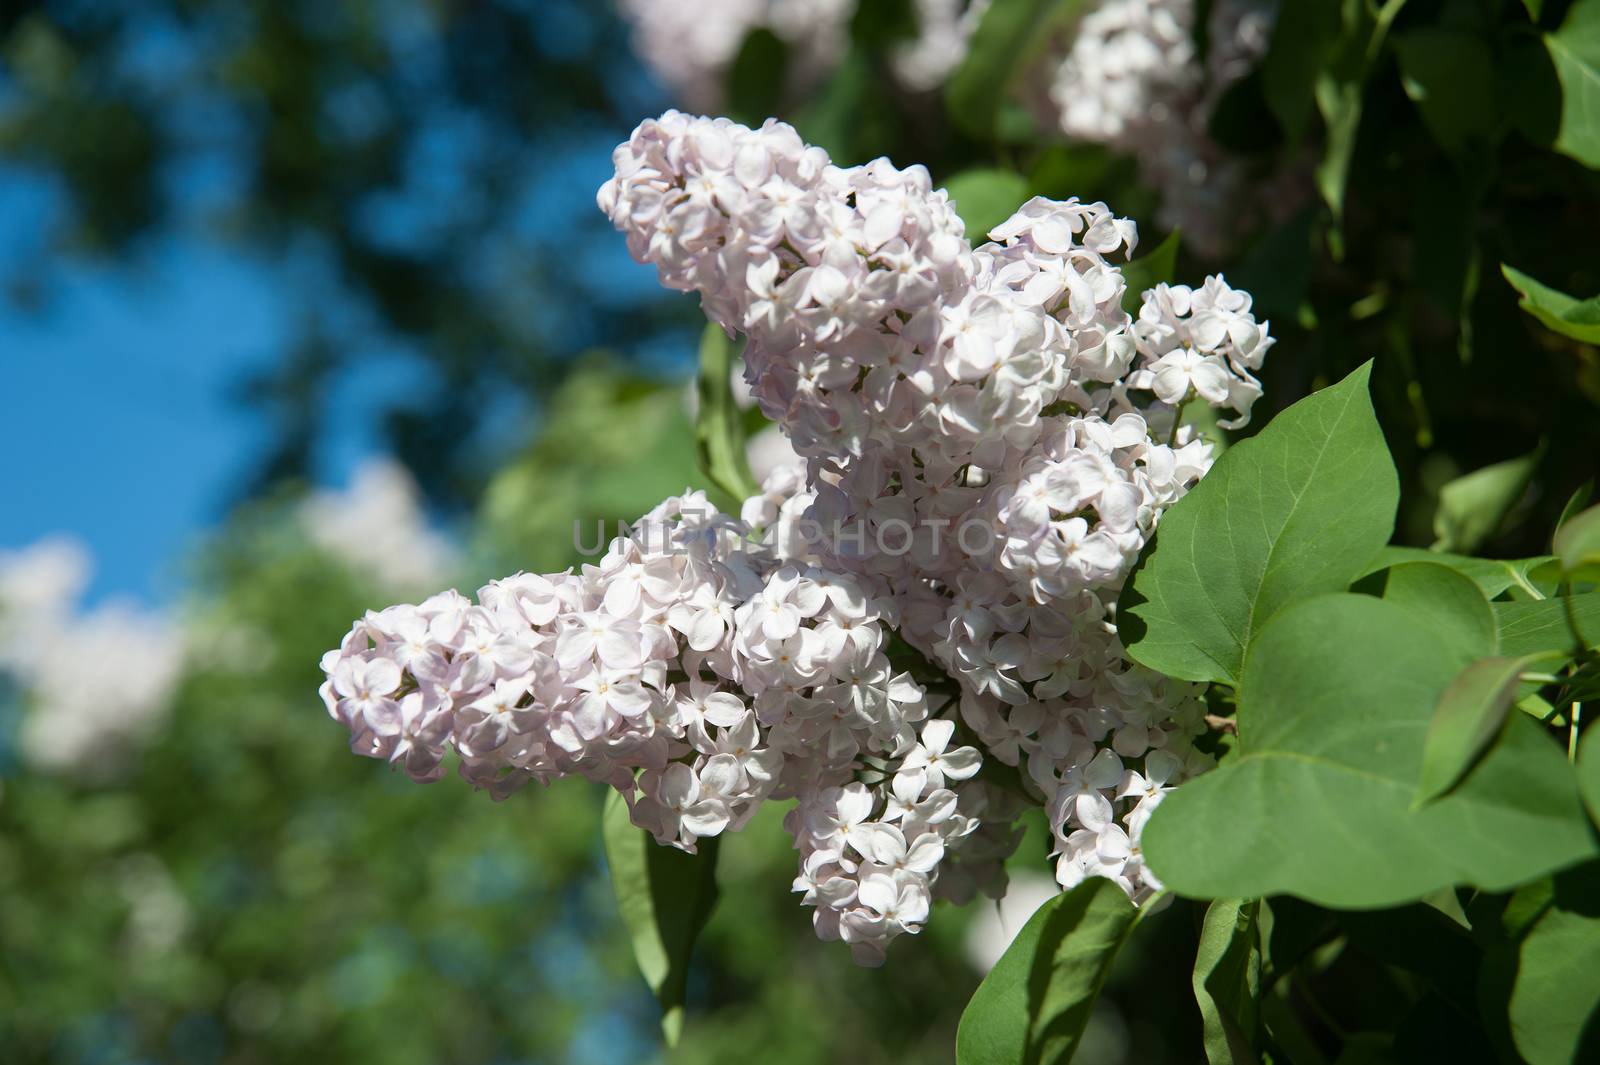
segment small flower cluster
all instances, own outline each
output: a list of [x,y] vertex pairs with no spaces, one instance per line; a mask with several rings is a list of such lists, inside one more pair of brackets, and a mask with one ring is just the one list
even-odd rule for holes
[[[796,883],[822,937],[843,939],[862,963],[879,964],[892,937],[921,928],[933,899],[1001,893],[1024,802],[1050,812],[1060,884],[1107,875],[1140,900],[1159,888],[1138,854],[1138,833],[1165,791],[1209,764],[1192,743],[1205,729],[1197,690],[1130,662],[1117,638],[1114,609],[1123,579],[1163,513],[1210,468],[1211,447],[1181,422],[1182,405],[1196,398],[1246,414],[1270,335],[1223,279],[1151,290],[1137,322],[1123,310],[1126,282],[1114,259],[1131,253],[1138,234],[1103,204],[1031,200],[975,250],[945,195],[919,165],[900,170],[885,160],[843,169],[776,120],[758,128],[671,112],[641,125],[615,153],[616,174],[597,197],[637,258],[655,264],[665,286],[697,293],[710,319],[745,338],[745,382],[799,457],[772,470],[734,522],[692,495],[669,500],[582,572],[495,581],[472,603],[454,594],[368,616],[325,662],[329,711],[350,728],[357,751],[397,761],[420,779],[434,779],[452,746],[468,779],[500,796],[524,781],[576,774],[611,784],[628,797],[634,821],[677,847],[742,825],[763,799],[797,799],[787,822],[801,856]],[[902,638],[919,680],[890,666],[890,631]],[[986,750],[1002,779],[977,779],[981,753],[958,730]]]

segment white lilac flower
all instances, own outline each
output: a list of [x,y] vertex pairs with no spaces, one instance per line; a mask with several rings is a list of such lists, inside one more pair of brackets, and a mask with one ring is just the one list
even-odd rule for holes
[[[775,120],[758,129],[670,112],[641,126],[615,154],[616,174],[598,198],[636,257],[656,265],[665,286],[696,293],[714,323],[746,337],[744,380],[797,454],[769,472],[734,521],[693,493],[667,500],[580,571],[491,582],[473,602],[453,593],[367,616],[325,661],[327,706],[360,753],[391,760],[422,781],[438,778],[452,750],[465,778],[501,797],[528,780],[579,774],[621,790],[637,823],[675,847],[742,826],[764,800],[796,800],[785,822],[800,854],[795,884],[821,938],[845,940],[861,964],[881,964],[894,937],[921,929],[933,898],[1000,897],[1025,800],[1049,810],[1059,884],[1107,875],[1139,901],[1159,890],[1139,855],[1138,834],[1162,795],[1208,765],[1192,746],[1205,727],[1197,686],[1163,678],[1130,661],[1118,641],[1114,614],[1121,583],[1164,512],[1208,471],[1211,447],[1177,422],[1177,405],[1194,393],[1244,414],[1270,337],[1244,295],[1214,277],[1198,290],[1166,285],[1146,294],[1137,323],[1122,310],[1125,282],[1115,260],[1131,253],[1137,233],[1102,204],[1031,200],[976,249],[922,167],[896,168],[885,160],[843,169]],[[892,633],[946,676],[925,686],[890,662]],[[977,774],[985,751],[1017,773],[1009,788]]]

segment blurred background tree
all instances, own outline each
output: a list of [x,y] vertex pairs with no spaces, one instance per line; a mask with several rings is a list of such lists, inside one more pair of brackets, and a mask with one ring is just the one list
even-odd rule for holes
[[[86,775],[46,771],[25,758],[16,738],[41,697],[13,680],[0,702],[0,1057],[21,1062],[614,1062],[660,1057],[655,1004],[632,969],[598,848],[599,795],[574,782],[495,805],[454,780],[423,789],[345,752],[316,706],[317,660],[362,610],[428,592],[361,569],[306,526],[304,484],[343,418],[338,380],[380,381],[381,441],[415,476],[433,516],[453,519],[467,547],[440,584],[575,564],[571,521],[630,519],[698,477],[682,383],[702,317],[635,266],[591,200],[613,147],[637,121],[693,93],[655,80],[614,11],[582,0],[37,0],[0,8],[0,183],[25,173],[60,196],[42,252],[3,268],[11,314],[46,310],[73,264],[94,261],[138,275],[164,241],[201,239],[276,269],[294,293],[283,349],[237,385],[241,402],[273,425],[227,520],[198,555],[179,611],[189,644],[162,726]],[[1225,257],[1184,240],[1174,276],[1190,283],[1222,264],[1279,335],[1256,422],[1373,356],[1379,410],[1405,480],[1404,541],[1509,555],[1538,553],[1560,507],[1600,457],[1600,368],[1593,345],[1545,332],[1497,275],[1501,260],[1580,298],[1600,290],[1596,170],[1552,147],[1549,59],[1536,43],[1562,26],[1574,4],[1413,0],[1356,72],[1341,56],[1374,38],[1371,21],[1340,22],[1342,4],[1309,0],[1210,111],[1206,133],[1254,170],[1299,181],[1254,187],[1255,200],[1287,210],[1224,217]],[[747,122],[779,114],[846,164],[880,155],[927,164],[972,221],[998,221],[1029,194],[1102,198],[1140,222],[1146,249],[1166,235],[1161,191],[1130,152],[1062,135],[1030,77],[1061,56],[1087,3],[995,0],[938,77],[902,60],[933,4],[846,2],[824,65],[762,22],[743,26],[710,81],[709,103]],[[981,972],[983,906],[939,910],[926,933],[897,943],[888,974],[855,969],[839,946],[818,943],[789,889],[795,858],[771,811],[721,848],[722,901],[696,955],[687,1038],[673,1061],[807,1063],[949,1060],[957,1016]],[[1145,926],[1112,979],[1085,1061],[1191,1061],[1199,1021],[1187,979],[1196,913],[1182,902]],[[1303,939],[1334,1002],[1375,981],[1405,982],[1360,947],[1284,924]],[[1441,489],[1461,473],[1531,455],[1498,489],[1440,508]],[[1316,109],[1318,77],[1354,90],[1355,126]],[[1014,868],[1049,875],[1037,825]],[[1316,188],[1311,170],[1341,151],[1346,182]],[[1505,88],[1479,104],[1464,85],[1480,67]]]

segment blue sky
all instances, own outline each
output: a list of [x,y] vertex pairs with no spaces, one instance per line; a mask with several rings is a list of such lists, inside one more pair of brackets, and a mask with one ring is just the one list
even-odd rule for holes
[[[333,435],[319,440],[315,476],[324,483],[341,483],[360,460],[378,449],[376,413],[400,392],[428,385],[426,372],[339,290],[336,273],[313,249],[272,261],[252,260],[237,246],[213,242],[196,219],[247,190],[224,117],[202,100],[181,97],[172,117],[200,149],[178,158],[165,178],[187,210],[117,266],[62,253],[57,245],[64,206],[56,187],[35,172],[0,164],[0,284],[23,283],[42,297],[36,306],[0,295],[0,547],[20,547],[50,534],[69,533],[86,541],[96,558],[90,601],[125,595],[158,604],[182,591],[184,555],[221,518],[270,439],[268,422],[234,398],[242,380],[280,357],[310,312],[331,323],[339,337],[377,355],[338,377],[326,402],[339,413]],[[629,262],[621,236],[595,237],[594,191],[610,171],[610,151],[627,130],[564,130],[537,152],[505,246],[482,249],[485,277],[521,269],[526,243],[563,242],[560,259],[593,296],[583,308],[536,304],[511,309],[561,351],[606,343],[605,321],[660,293],[652,269]],[[368,224],[402,247],[424,234],[437,208],[473,194],[461,162],[484,146],[470,115],[443,110],[418,116],[431,130],[407,175],[408,195],[376,200]],[[156,26],[128,61],[157,81],[194,59],[176,34]],[[524,439],[532,422],[526,397],[510,397],[486,417],[489,450],[500,454]],[[636,67],[624,67],[617,82],[641,117],[660,109],[660,90]],[[657,370],[681,368],[691,350],[685,337],[672,335],[636,353]],[[588,225],[591,237],[572,240],[575,219]],[[573,6],[574,32],[593,14]],[[11,88],[0,74],[0,97]]]
[[[274,357],[285,337],[286,301],[269,270],[204,243],[170,239],[148,250],[140,267],[132,270],[80,264],[58,269],[48,280],[43,305],[33,309],[0,302],[0,361],[5,367],[4,417],[0,417],[0,480],[7,500],[0,508],[0,546],[16,547],[53,533],[69,532],[88,542],[98,561],[92,597],[124,592],[151,601],[167,599],[177,589],[177,559],[185,545],[217,517],[232,478],[243,475],[266,438],[267,425],[229,400],[230,386],[246,371]],[[49,213],[49,196],[35,181],[0,171],[0,244],[12,250],[7,267],[17,269],[16,249],[39,251],[29,235]]]

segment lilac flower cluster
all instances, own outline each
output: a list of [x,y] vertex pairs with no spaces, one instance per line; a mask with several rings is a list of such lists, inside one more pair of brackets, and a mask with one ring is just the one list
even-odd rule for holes
[[[1270,337],[1243,294],[1212,277],[1198,290],[1158,286],[1135,321],[1122,307],[1127,283],[1115,260],[1132,252],[1137,231],[1103,205],[1033,199],[974,249],[948,199],[920,166],[837,167],[782,122],[758,128],[671,112],[641,125],[615,153],[616,172],[598,198],[636,258],[656,264],[665,286],[698,294],[710,319],[745,338],[745,382],[799,456],[772,471],[735,521],[693,494],[666,500],[594,565],[561,575],[518,575],[482,588],[476,604],[454,593],[369,615],[325,661],[325,698],[359,753],[390,759],[421,781],[438,778],[452,749],[466,778],[500,797],[529,780],[578,775],[614,786],[628,799],[634,822],[679,848],[743,825],[763,800],[797,800],[786,821],[801,856],[796,884],[822,938],[845,940],[861,963],[879,964],[895,935],[920,930],[934,899],[1001,893],[1017,815],[1028,802],[1049,811],[1061,884],[1107,875],[1138,900],[1160,888],[1139,857],[1138,833],[1165,791],[1209,764],[1192,744],[1205,727],[1196,690],[1131,663],[1116,638],[1116,594],[1161,514],[1210,468],[1211,447],[1180,420],[1184,403],[1205,402],[1247,416]],[[985,753],[999,775],[977,777]]]

